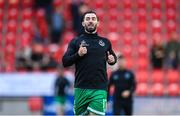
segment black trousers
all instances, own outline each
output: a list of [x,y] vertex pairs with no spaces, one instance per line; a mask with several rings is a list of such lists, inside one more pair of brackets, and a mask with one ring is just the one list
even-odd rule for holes
[[125,115],[132,115],[133,111],[133,103],[130,99],[130,101],[114,101],[113,106],[113,114],[116,115],[121,115],[123,111],[124,116]]

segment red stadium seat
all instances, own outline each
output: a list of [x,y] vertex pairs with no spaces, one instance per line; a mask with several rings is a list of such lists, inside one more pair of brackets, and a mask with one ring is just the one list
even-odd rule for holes
[[22,7],[25,8],[32,8],[34,0],[22,0],[21,4],[22,2]]
[[108,5],[110,9],[116,9],[118,6],[118,0],[108,0],[107,3],[108,1]]
[[147,83],[148,81],[149,75],[147,70],[140,70],[136,71],[136,81],[139,83]]
[[5,62],[9,62],[8,63],[13,65],[14,64],[15,56],[15,47],[12,45],[8,45],[5,47],[4,56]]
[[13,9],[9,9],[8,14],[8,20],[17,20],[18,18],[18,10],[14,8]]
[[159,20],[153,20],[152,23],[152,29],[153,33],[157,33],[158,31],[158,33],[162,31],[162,22]]
[[116,21],[112,21],[112,22],[108,24],[108,32],[117,32],[119,27],[118,28],[118,23]]
[[161,70],[152,70],[154,71],[150,74],[152,74],[151,77],[153,83],[163,83],[164,77],[165,76],[163,71]]
[[7,27],[7,31],[10,32],[16,33],[17,31],[17,26],[16,21],[12,20],[8,22]]
[[3,28],[3,24],[1,20],[0,22],[0,32],[2,32]]
[[48,34],[48,26],[46,21],[44,20],[42,20],[40,24],[39,22],[39,30],[40,34],[43,39],[47,38]]
[[24,9],[22,12],[22,20],[31,20],[29,19],[33,18],[33,14],[31,9]]
[[62,4],[62,0],[53,0],[53,6],[56,8],[60,7]]
[[153,44],[158,43],[162,42],[160,43],[162,43],[163,38],[161,33],[153,33],[152,38],[153,36],[152,40]]
[[8,6],[11,8],[18,8],[18,7],[20,0],[8,0]]
[[123,42],[123,45],[127,46],[125,45],[129,46],[130,45],[131,46],[133,42],[133,35],[130,33],[124,33],[122,38]]
[[171,96],[178,96],[180,93],[180,91],[179,84],[171,84],[168,86],[168,90],[166,91],[168,91],[168,95]]
[[123,0],[123,5],[125,9],[130,9],[132,6],[131,2],[132,4],[132,1],[130,0]]
[[166,13],[166,16],[167,20],[174,20],[175,22],[176,18],[176,11],[173,9],[168,9]]
[[132,18],[132,10],[130,9],[125,9],[123,13],[124,19],[127,20],[131,20]]
[[14,33],[10,32],[11,33],[7,33],[5,36],[5,42],[6,46],[10,45],[15,46],[16,44],[16,38]]
[[110,34],[109,32],[107,36],[108,38],[111,42],[112,44],[113,49],[114,48],[118,46],[119,46],[119,41],[118,43],[120,36],[119,38],[119,34],[115,32],[111,32]]
[[117,9],[113,9],[109,11],[109,19],[112,21],[117,21],[118,19],[118,13]]
[[45,19],[45,10],[43,9],[39,9],[36,13],[37,21],[40,22]]
[[132,51],[133,51],[131,46],[129,45],[123,47],[123,51],[122,52],[125,57],[132,57]]
[[4,17],[4,13],[2,9],[0,9],[0,21],[2,21]]
[[134,63],[132,57],[126,57],[126,64],[127,68],[131,68],[130,69],[134,68]]
[[138,85],[137,83],[136,95],[139,96],[147,96],[148,94],[148,87],[146,83],[139,83]]
[[95,7],[96,9],[100,9],[104,7],[104,0],[98,0],[96,1],[95,2]]
[[179,83],[179,79],[180,75],[178,71],[176,70],[168,70],[167,73],[167,79],[168,83]]
[[176,6],[176,1],[174,0],[167,0],[165,1],[166,3],[166,8],[175,8]]
[[68,44],[75,36],[76,35],[72,32],[66,32],[65,34],[64,32],[63,39],[64,37],[63,42],[64,44]]
[[175,21],[171,20],[169,20],[166,25],[167,25],[167,32],[169,33],[177,31],[176,30],[176,25]]
[[24,20],[21,25],[21,31],[23,32],[27,32],[31,34],[32,34],[33,28],[32,22],[29,20]]
[[106,15],[105,14],[104,10],[100,9],[96,11],[97,14],[100,21],[103,21]]
[[[15,66],[9,63],[9,60],[5,67],[5,72],[14,72],[15,70],[14,66],[15,68]],[[14,58],[13,57],[13,59],[14,59]]]
[[138,21],[138,31],[141,32],[146,32],[147,28],[147,22],[144,20],[140,21]]
[[143,33],[139,33],[137,36],[137,40],[139,45],[145,45],[146,46],[148,42],[148,40],[147,36],[145,32],[141,32]]
[[127,22],[126,20],[123,24],[123,29],[125,33],[128,32],[132,32],[132,26],[133,28],[132,23],[132,22],[127,20]]
[[31,35],[29,33],[25,32],[20,35],[20,40],[19,41],[20,47],[24,48],[30,45],[31,45],[32,39]]
[[[0,45],[2,45],[3,41],[3,37],[1,32],[0,34]],[[2,49],[2,46],[0,46],[0,54],[3,50]]]
[[161,8],[161,3],[162,5],[161,0],[153,0],[151,1],[152,3],[152,8],[162,9]]
[[141,58],[148,58],[149,47],[148,49],[147,46],[141,45],[139,45],[137,49],[138,57]]
[[153,9],[151,13],[152,19],[156,19],[160,20],[162,16],[161,10],[159,9]]
[[34,112],[41,111],[43,106],[42,98],[38,97],[30,97],[28,101],[28,104],[30,111]]
[[141,20],[147,21],[146,20],[147,16],[146,18],[147,12],[145,9],[139,9],[137,13],[138,18],[139,22]]
[[147,59],[148,58],[140,57],[136,60],[137,64],[137,68],[140,70],[147,70],[148,68],[148,63],[149,63]]
[[139,9],[141,8],[145,9],[146,7],[146,0],[137,0],[137,4]]
[[153,85],[151,91],[153,96],[163,96],[164,92],[164,88],[162,84],[161,83],[157,83]]
[[0,9],[3,9],[5,5],[3,4],[5,4],[5,0],[0,0]]

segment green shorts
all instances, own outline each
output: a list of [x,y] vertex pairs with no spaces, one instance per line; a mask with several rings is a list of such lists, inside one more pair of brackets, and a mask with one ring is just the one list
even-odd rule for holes
[[105,115],[106,110],[106,106],[107,92],[105,90],[85,89],[75,88],[74,95],[74,111],[75,115],[87,115],[91,112],[98,115]]
[[56,96],[55,98],[57,103],[61,105],[64,105],[66,100],[66,96]]

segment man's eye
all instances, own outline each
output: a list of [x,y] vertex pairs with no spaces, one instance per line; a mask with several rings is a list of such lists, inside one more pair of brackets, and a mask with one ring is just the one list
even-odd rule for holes
[[97,19],[95,18],[94,16],[92,19],[93,21]]
[[87,16],[86,20],[90,20],[89,16],[88,18]]

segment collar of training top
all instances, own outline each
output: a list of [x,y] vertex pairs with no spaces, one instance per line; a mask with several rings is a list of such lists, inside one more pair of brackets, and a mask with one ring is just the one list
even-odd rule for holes
[[93,36],[98,36],[97,32],[95,33],[90,33],[84,32],[84,35],[86,36],[95,37]]

